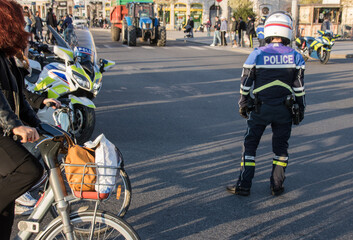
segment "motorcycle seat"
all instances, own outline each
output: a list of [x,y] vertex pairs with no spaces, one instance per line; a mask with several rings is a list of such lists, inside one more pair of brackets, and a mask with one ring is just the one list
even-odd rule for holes
[[26,76],[26,80],[31,83],[34,84],[38,81],[40,73],[42,72],[36,69],[32,69],[32,72],[30,76]]

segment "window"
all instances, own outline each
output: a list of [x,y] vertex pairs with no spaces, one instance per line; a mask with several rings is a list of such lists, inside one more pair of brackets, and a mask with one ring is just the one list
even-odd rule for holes
[[333,24],[337,24],[339,23],[341,19],[340,8],[315,8],[314,11],[313,23],[321,23],[323,22],[325,17],[328,17]]
[[176,3],[174,7],[177,8],[186,8],[186,5],[184,4],[178,3],[177,5]]

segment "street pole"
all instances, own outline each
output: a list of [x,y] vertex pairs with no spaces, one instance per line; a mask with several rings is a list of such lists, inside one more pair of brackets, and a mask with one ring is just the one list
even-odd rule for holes
[[298,2],[297,0],[293,0],[292,3],[292,12],[293,24],[293,28],[294,36],[297,37],[298,33]]

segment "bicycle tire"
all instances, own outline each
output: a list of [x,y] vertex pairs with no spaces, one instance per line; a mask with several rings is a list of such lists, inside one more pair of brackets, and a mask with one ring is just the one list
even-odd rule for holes
[[[93,235],[93,239],[97,240],[104,239],[117,239],[136,240],[140,240],[140,238],[136,231],[125,221],[108,213],[98,212],[97,211],[96,216],[95,230]],[[90,235],[90,228],[94,214],[93,210],[88,212],[74,213],[70,215],[70,221],[74,228],[74,233],[75,239],[87,239]],[[63,226],[60,216],[52,221],[38,238],[35,239],[41,240],[66,239],[66,238],[63,232]],[[114,233],[119,234],[115,237]]]
[[[128,210],[131,203],[132,190],[130,180],[127,173],[126,172],[122,167],[119,171],[121,182],[116,183],[118,184],[117,189],[119,189],[119,185],[124,188],[120,190],[120,195],[117,190],[115,190],[111,197],[107,200],[100,203],[99,208],[99,209],[108,210],[106,207],[115,207],[114,212],[117,217],[123,218]],[[87,206],[91,209],[95,207],[94,206],[95,202],[87,201],[81,201],[77,204],[81,204],[77,207],[78,208],[82,206],[82,204]],[[58,212],[56,211],[56,207],[53,205],[50,210],[50,212],[54,218],[58,217]],[[71,208],[75,208],[75,203],[71,205]],[[120,198],[118,200],[117,195],[118,194],[119,194]],[[109,210],[110,213],[114,210]],[[111,200],[111,198],[114,202],[113,204]],[[69,189],[69,187],[66,188]],[[115,202],[118,201],[118,203]]]

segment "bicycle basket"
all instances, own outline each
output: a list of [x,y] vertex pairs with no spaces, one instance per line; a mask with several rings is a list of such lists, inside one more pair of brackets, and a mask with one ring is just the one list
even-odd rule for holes
[[[78,198],[103,200],[109,198],[111,194],[115,189],[117,182],[118,178],[118,167],[104,166],[99,166],[95,163],[77,164],[70,164],[66,163],[64,164],[67,181],[71,189],[74,196]],[[68,173],[67,169],[71,169],[74,168],[79,170],[74,172],[70,171]],[[90,190],[83,190],[86,189],[82,186],[89,186]],[[90,181],[93,177],[96,181]],[[95,189],[99,189],[100,191],[95,191]],[[71,177],[75,175],[75,178]]]

